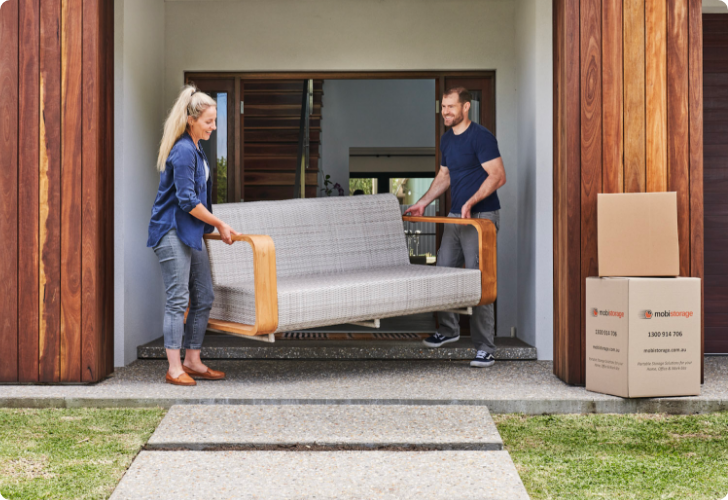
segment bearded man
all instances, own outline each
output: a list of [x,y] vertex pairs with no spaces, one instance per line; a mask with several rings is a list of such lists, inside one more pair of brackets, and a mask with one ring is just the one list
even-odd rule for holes
[[[407,211],[414,216],[422,216],[425,208],[450,188],[452,202],[449,217],[482,218],[491,220],[498,231],[500,220],[499,214],[500,206],[497,190],[505,184],[507,179],[495,136],[484,127],[471,121],[468,117],[472,97],[469,91],[461,86],[447,90],[443,95],[441,111],[445,126],[451,127],[442,137],[440,142],[441,166],[427,193]],[[477,230],[473,226],[446,224],[437,259],[437,266],[479,268],[478,255],[479,246]],[[494,304],[474,307],[470,322],[472,340],[477,350],[476,357],[469,364],[473,367],[486,367],[494,365],[495,337]],[[451,312],[438,312],[439,327],[436,333],[423,341],[425,346],[435,348],[460,339],[459,315]]]

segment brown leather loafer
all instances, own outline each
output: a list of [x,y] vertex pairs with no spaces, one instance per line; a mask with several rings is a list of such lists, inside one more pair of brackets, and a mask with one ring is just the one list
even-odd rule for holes
[[224,372],[211,369],[209,367],[205,373],[198,372],[184,365],[183,364],[183,369],[186,373],[193,377],[198,377],[207,380],[220,380],[225,378],[225,374]]
[[196,381],[191,378],[187,373],[183,373],[176,378],[171,377],[168,371],[166,377],[166,382],[174,385],[189,386],[193,386],[197,385]]

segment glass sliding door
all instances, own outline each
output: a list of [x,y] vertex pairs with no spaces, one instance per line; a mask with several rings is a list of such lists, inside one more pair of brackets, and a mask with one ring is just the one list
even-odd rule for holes
[[210,163],[211,173],[213,176],[213,203],[218,204],[228,202],[228,148],[227,125],[227,106],[228,94],[225,92],[218,92],[211,95],[217,102],[217,128],[211,135],[209,141],[201,141],[202,147]]

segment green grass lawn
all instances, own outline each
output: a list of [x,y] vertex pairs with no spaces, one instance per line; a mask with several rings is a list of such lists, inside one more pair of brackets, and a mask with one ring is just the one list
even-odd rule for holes
[[640,499],[695,499],[718,500],[728,495],[728,412],[708,415],[678,416],[652,415],[579,415],[527,417],[520,415],[493,415],[506,447],[514,461],[529,494],[533,500],[552,499]]
[[8,499],[107,499],[136,455],[164,416],[165,410],[159,409],[0,409],[0,494]]

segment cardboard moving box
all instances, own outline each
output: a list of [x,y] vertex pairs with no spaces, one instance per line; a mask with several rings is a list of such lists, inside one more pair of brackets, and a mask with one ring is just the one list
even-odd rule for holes
[[679,256],[677,202],[676,192],[652,193],[598,194],[597,202],[598,270],[600,276],[679,276]]
[[701,284],[699,278],[588,278],[586,282],[586,390],[625,397],[654,397],[698,395],[700,391],[701,367]]

